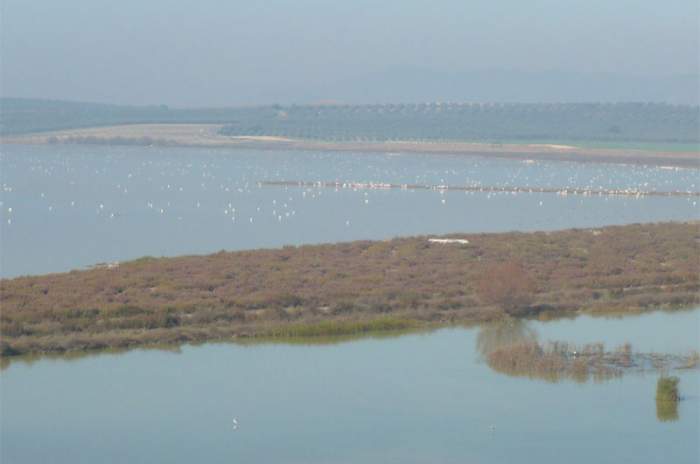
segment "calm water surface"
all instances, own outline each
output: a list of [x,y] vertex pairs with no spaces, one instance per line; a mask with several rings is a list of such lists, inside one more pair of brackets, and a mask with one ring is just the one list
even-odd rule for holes
[[[181,353],[139,350],[117,355],[106,354],[72,360],[41,360],[30,364],[15,361],[0,374],[2,463],[187,462],[394,463],[433,462],[458,463],[566,462],[577,463],[698,463],[700,375],[697,370],[679,372],[681,395],[677,421],[660,422],[655,409],[656,374],[633,374],[600,383],[551,382],[511,377],[491,371],[475,349],[481,328],[440,330],[433,333],[314,346],[275,344],[252,345],[216,344],[182,348]],[[675,354],[698,348],[700,310],[677,313],[657,313],[612,320],[586,317],[564,321],[529,323],[541,341],[565,340],[583,343],[604,341],[610,349],[629,340],[639,351],[662,349]],[[239,429],[233,430],[233,417],[239,420]]]
[[698,191],[697,170],[556,162],[523,163],[519,161],[435,155],[241,151],[142,147],[41,146],[2,145],[0,149],[0,277],[71,270],[100,262],[131,259],[146,255],[165,256],[299,244],[385,238],[401,235],[552,229],[699,218],[698,198],[658,198],[561,196],[554,194],[500,194],[424,191],[341,190],[308,188],[259,187],[257,182],[283,180],[375,182],[465,186],[568,187],[673,191]]

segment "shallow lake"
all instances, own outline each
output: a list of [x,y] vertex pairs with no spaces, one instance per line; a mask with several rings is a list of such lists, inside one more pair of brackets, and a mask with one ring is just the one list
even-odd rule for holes
[[[682,354],[699,348],[700,310],[605,319],[587,317],[546,322],[530,321],[511,332],[485,327],[444,329],[428,333],[363,338],[330,344],[209,344],[172,350],[135,350],[126,353],[14,361],[0,372],[0,460],[4,463],[47,462],[289,462],[293,463],[530,462],[697,462],[700,409],[700,373],[678,370],[682,400],[672,416],[659,412],[655,401],[657,373],[633,373],[600,382],[549,381],[497,373],[484,361],[483,348],[516,335],[584,344],[602,341],[611,349],[629,341],[637,351]],[[699,211],[695,197],[566,196],[549,193],[490,194],[453,191],[340,189],[260,186],[261,181],[324,181],[406,183],[461,186],[621,189],[652,191],[697,191],[697,171],[654,167],[483,159],[474,157],[390,154],[240,151],[149,147],[0,146],[0,277],[68,270],[104,261],[297,244],[385,238],[400,235],[554,229],[654,221],[696,219]]]
[[[486,327],[444,329],[428,333],[365,339],[327,345],[281,344],[212,344],[182,347],[181,351],[136,350],[121,354],[103,354],[73,359],[44,359],[33,362],[14,361],[0,373],[2,463],[187,462],[390,463],[540,462],[603,463],[697,463],[699,458],[700,374],[697,370],[672,372],[681,378],[677,416],[663,417],[655,402],[657,373],[633,373],[601,382],[549,381],[504,375],[488,368],[476,346],[490,336]],[[527,330],[541,341],[562,340],[580,343],[603,341],[609,349],[628,341],[639,351],[659,350],[682,354],[699,347],[700,310],[671,313],[658,312],[616,319],[582,317],[572,320],[527,323]]]
[[0,277],[72,270],[97,263],[127,260],[147,255],[158,256],[211,253],[223,249],[232,250],[363,239],[382,239],[403,235],[555,229],[655,221],[697,219],[699,214],[698,197],[566,196],[550,193],[479,193],[452,191],[343,189],[259,186],[260,181],[326,181],[430,184],[434,185],[539,188],[637,189],[644,191],[699,191],[697,170],[654,167],[558,162],[527,162],[476,157],[394,154],[241,151],[153,147],[36,146],[1,145],[0,156]]

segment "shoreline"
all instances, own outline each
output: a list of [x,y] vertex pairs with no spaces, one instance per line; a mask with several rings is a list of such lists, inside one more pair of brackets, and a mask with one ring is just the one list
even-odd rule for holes
[[[492,320],[447,322],[428,322],[413,320],[397,320],[394,327],[388,318],[383,318],[385,326],[381,327],[382,317],[372,327],[368,324],[363,327],[356,324],[340,324],[338,327],[347,329],[333,333],[295,333],[282,326],[273,328],[270,332],[256,335],[250,334],[228,336],[219,338],[208,337],[201,339],[178,340],[174,335],[170,341],[165,340],[148,343],[123,344],[116,346],[96,346],[82,350],[32,352],[15,355],[0,355],[0,371],[15,363],[31,364],[43,360],[59,360],[68,362],[94,356],[125,354],[132,350],[150,350],[180,353],[183,347],[194,347],[210,344],[232,344],[240,346],[273,345],[286,345],[325,346],[342,344],[362,340],[374,339],[378,340],[396,338],[408,335],[426,335],[442,330],[453,330],[492,327],[537,320],[547,322],[574,320],[580,316],[615,319],[640,316],[662,312],[671,314],[698,311],[698,307],[690,306],[671,309],[653,309],[632,312],[628,311],[602,313],[578,312],[569,312],[546,318],[504,318]],[[688,354],[666,355],[664,356],[679,359],[684,362],[692,362],[693,365],[681,367],[676,366],[673,370],[699,369],[698,356],[694,350]],[[505,349],[519,346],[518,339],[511,344],[506,344]],[[499,366],[490,366],[494,371],[499,372]],[[517,376],[517,373],[510,371],[504,373]],[[306,329],[318,329],[318,325]]]
[[46,132],[2,137],[0,143],[35,145],[58,144],[112,145],[117,146],[148,146],[274,150],[298,150],[395,154],[408,153],[513,159],[524,161],[536,160],[610,163],[687,168],[700,168],[700,152],[688,151],[662,151],[638,149],[608,148],[592,148],[552,143],[490,143],[455,141],[436,141],[338,142],[287,138],[268,135],[252,136],[222,136],[217,131],[224,125],[218,124],[132,124],[128,125],[97,127]]

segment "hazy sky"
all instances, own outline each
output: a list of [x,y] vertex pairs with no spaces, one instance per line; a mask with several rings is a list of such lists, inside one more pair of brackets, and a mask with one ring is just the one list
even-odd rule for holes
[[[494,69],[533,72],[615,73],[649,77],[698,73],[700,7],[697,0],[371,0],[271,0],[251,2],[216,0],[0,0],[1,95],[141,104],[162,103],[184,106],[303,102],[314,98],[343,99],[342,88],[372,83],[372,76],[412,69],[449,73]],[[352,95],[362,94],[362,88],[354,88]]]

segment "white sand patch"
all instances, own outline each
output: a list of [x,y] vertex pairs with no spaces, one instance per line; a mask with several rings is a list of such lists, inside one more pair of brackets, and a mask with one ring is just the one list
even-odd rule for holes
[[529,144],[528,147],[537,148],[542,148],[558,150],[573,150],[577,148],[578,147],[568,145],[554,144]]
[[430,238],[429,241],[430,243],[449,244],[469,244],[469,241],[465,239],[448,239]]
[[230,136],[231,139],[242,140],[256,141],[273,142],[290,142],[294,141],[294,139],[276,136]]

